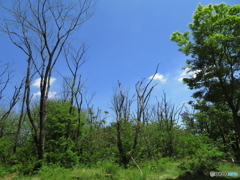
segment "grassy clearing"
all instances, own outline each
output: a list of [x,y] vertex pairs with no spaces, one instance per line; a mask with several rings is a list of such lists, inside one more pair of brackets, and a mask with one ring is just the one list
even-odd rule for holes
[[[98,180],[189,180],[203,180],[201,179],[207,180],[213,179],[213,178],[208,175],[206,176],[193,176],[189,173],[183,172],[179,170],[177,166],[181,163],[179,162],[170,162],[172,161],[164,162],[160,162],[149,161],[147,162],[139,164],[139,168],[135,167],[131,167],[128,169],[124,169],[112,163],[106,162],[94,167],[89,168],[85,167],[77,167],[73,169],[65,169],[60,167],[56,167],[52,168],[46,166],[41,169],[38,174],[30,176],[24,176],[20,173],[14,173],[7,176],[1,177],[0,180],[60,180],[58,179],[65,180]],[[236,164],[230,163],[222,163],[219,169],[219,172],[238,172],[239,176],[237,177],[215,177],[214,179],[222,180],[233,179],[240,179],[240,166]]]

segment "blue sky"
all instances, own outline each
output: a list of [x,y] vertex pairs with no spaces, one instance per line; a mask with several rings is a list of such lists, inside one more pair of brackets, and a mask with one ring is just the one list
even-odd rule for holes
[[[148,78],[152,76],[155,71],[157,64],[161,62],[158,71],[158,77],[153,81],[153,85],[158,83],[152,94],[152,97],[156,96],[161,97],[163,90],[166,92],[168,99],[177,105],[185,101],[192,100],[191,96],[192,92],[180,80],[185,74],[182,68],[185,64],[186,58],[178,49],[176,43],[170,41],[170,36],[172,32],[177,31],[183,32],[188,30],[187,24],[192,21],[192,15],[196,7],[199,3],[206,5],[210,3],[214,4],[223,2],[218,0],[204,0],[200,1],[194,0],[189,1],[183,0],[169,0],[165,1],[155,0],[99,0],[93,17],[86,22],[74,36],[81,41],[85,41],[89,47],[87,54],[88,60],[81,68],[81,73],[84,79],[88,79],[85,85],[89,87],[88,92],[97,92],[92,102],[96,108],[98,107],[104,110],[109,110],[109,105],[111,105],[111,97],[114,87],[116,87],[118,79],[121,82],[123,87],[130,89],[130,95],[134,93],[134,85],[142,78]],[[14,61],[15,76],[12,80],[13,83],[18,81],[24,74],[26,67],[26,58],[20,50],[15,47],[4,34],[0,38],[0,49],[1,53],[0,60],[3,62]],[[52,94],[59,92],[62,82],[61,77],[57,73],[53,73],[52,85],[51,90]],[[66,75],[70,75],[62,58],[57,62],[56,69]],[[39,93],[37,81],[33,85],[33,93]],[[237,4],[237,0],[229,0],[227,3],[231,5]]]

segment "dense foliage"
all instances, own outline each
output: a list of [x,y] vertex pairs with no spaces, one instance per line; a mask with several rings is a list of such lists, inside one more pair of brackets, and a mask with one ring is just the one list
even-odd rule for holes
[[[90,117],[86,110],[81,113],[82,122],[80,127],[81,131],[81,137],[76,140],[77,126],[77,110],[74,106],[73,114],[69,114],[70,103],[66,102],[64,104],[58,100],[49,100],[49,113],[47,121],[46,151],[44,164],[50,166],[55,165],[67,168],[75,167],[77,165],[82,165],[91,166],[100,165],[104,162],[108,161],[114,164],[122,164],[118,149],[118,145],[116,136],[117,132],[116,127],[116,123],[112,123],[108,125],[95,122],[90,122]],[[170,157],[176,160],[186,160],[179,167],[184,170],[199,173],[200,168],[204,174],[211,169],[217,169],[219,160],[225,158],[222,156],[230,157],[227,153],[233,154],[231,149],[224,153],[222,145],[221,132],[215,132],[213,136],[205,130],[195,133],[188,125],[187,120],[185,120],[187,129],[180,126],[175,123],[172,125],[171,130],[166,130],[170,125],[167,120],[162,119],[161,121],[152,121],[147,124],[141,124],[141,130],[139,136],[139,141],[134,158],[138,162],[143,162],[151,160],[156,161],[166,157]],[[15,134],[14,121],[16,125],[18,114],[15,114],[13,119],[8,119],[13,122],[11,126],[5,126],[5,130],[0,142],[1,152],[1,159],[2,168],[5,167],[10,172],[20,171],[26,173],[32,173],[35,164],[37,160],[35,147],[33,143],[31,126],[25,122],[21,132],[21,137],[18,141],[17,151],[13,155],[12,150],[14,143],[14,132]],[[132,141],[136,124],[134,118],[130,121],[122,120],[122,137],[124,150],[127,154],[131,151]],[[201,122],[200,112],[195,114],[195,120]],[[68,120],[71,120],[70,126],[70,135],[67,137]],[[202,129],[201,124],[194,123],[195,129]],[[130,161],[128,167],[135,166],[134,162]],[[205,119],[206,123],[210,123],[209,119]],[[8,134],[9,130],[13,133]],[[228,147],[232,144],[226,144]],[[36,104],[35,108],[39,107]],[[204,111],[201,115],[204,116]]]
[[[186,61],[187,65],[184,69],[193,74],[191,77],[183,79],[190,89],[198,90],[193,95],[194,98],[206,101],[206,104],[214,105],[210,109],[211,118],[212,118],[211,124],[212,128],[214,123],[222,133],[222,137],[225,145],[228,138],[224,137],[226,133],[230,135],[231,139],[238,135],[238,139],[235,145],[235,153],[240,159],[240,150],[239,146],[240,132],[240,118],[239,113],[240,97],[239,84],[240,86],[239,75],[239,67],[240,63],[239,48],[239,41],[240,33],[239,29],[240,11],[240,5],[235,5],[231,6],[224,3],[214,5],[210,4],[205,6],[200,4],[194,13],[193,18],[193,22],[188,24],[190,30],[183,33],[178,32],[174,32],[171,37],[171,40],[176,42],[180,47],[179,51],[192,58]],[[218,112],[227,118],[222,118],[214,117]],[[203,105],[199,110],[203,110]],[[232,131],[230,132],[223,132],[225,131]],[[231,123],[229,120],[230,117]]]

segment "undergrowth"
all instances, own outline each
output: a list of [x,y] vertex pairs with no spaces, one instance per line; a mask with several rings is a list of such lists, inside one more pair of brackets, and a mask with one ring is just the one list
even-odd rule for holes
[[[17,172],[9,174],[6,173],[5,169],[3,173],[3,168],[0,168],[1,171],[0,180],[55,180],[59,179],[64,180],[76,179],[101,180],[160,180],[169,180],[194,179],[198,179],[198,176],[186,175],[186,171],[182,170],[178,168],[182,161],[176,161],[170,158],[161,158],[160,160],[143,162],[138,164],[138,167],[133,165],[127,169],[125,169],[112,162],[103,162],[95,166],[90,167],[78,166],[71,169],[66,169],[61,167],[55,166],[44,166],[39,170],[37,174],[29,176],[24,176],[22,172]],[[232,163],[220,163],[219,172],[237,172],[240,176],[240,166],[236,164]],[[211,177],[206,175],[207,176],[202,176],[202,179],[207,179]],[[229,178],[227,177],[221,177],[221,180]]]

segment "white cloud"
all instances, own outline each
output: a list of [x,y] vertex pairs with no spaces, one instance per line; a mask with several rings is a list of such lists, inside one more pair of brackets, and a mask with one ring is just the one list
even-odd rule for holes
[[[33,86],[40,88],[40,84],[41,78],[37,78],[36,81],[35,79],[32,85]],[[50,91],[48,94],[48,98],[52,98],[56,97],[56,95],[57,93],[53,91]],[[33,93],[33,98],[37,98],[36,97],[41,95],[40,90],[39,92]],[[50,85],[57,80],[55,79],[57,78],[52,78],[54,77],[50,78]]]
[[185,106],[190,106],[190,104],[194,104],[192,105],[197,104],[197,101],[190,101],[186,102],[188,101],[184,101],[180,103],[183,104]]
[[190,104],[186,101],[183,101],[180,103],[185,105],[185,106]]
[[35,96],[40,96],[41,95],[40,91],[36,93],[33,93],[33,98],[37,97]]
[[154,79],[153,76],[151,76],[147,79],[152,79],[153,77],[154,80],[158,80],[164,83],[164,81],[165,83],[167,79],[162,75],[158,73],[154,76]]
[[177,79],[178,81],[182,82],[184,77],[181,77]]
[[52,91],[48,93],[48,98],[55,98],[57,93],[53,91]]
[[191,77],[196,77],[196,74],[202,70],[198,70],[189,72],[186,71],[189,71],[189,68],[187,68],[184,70],[183,71],[180,76],[177,77],[178,82],[179,81],[183,81],[183,78],[187,78],[193,76]]
[[[40,84],[41,78],[37,78],[32,85],[36,87],[40,87]],[[50,78],[50,85],[57,80],[55,79],[57,78],[52,78],[54,77]]]
[[188,74],[188,72],[187,74],[188,69],[187,69],[183,70],[183,71],[180,76],[180,77],[185,76]]
[[[56,97],[56,95],[57,93],[53,91],[50,91],[48,94],[48,98],[52,98]],[[40,91],[36,93],[33,93],[33,99],[36,98],[36,97],[41,95]]]
[[40,87],[40,78],[36,79],[32,85],[36,87]]

